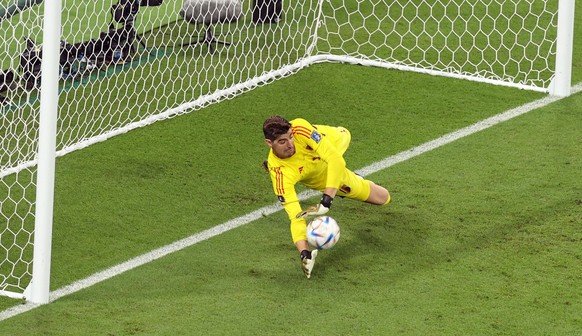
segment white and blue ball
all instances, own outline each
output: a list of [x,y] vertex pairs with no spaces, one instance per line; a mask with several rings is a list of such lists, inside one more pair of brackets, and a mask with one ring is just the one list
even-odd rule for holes
[[338,223],[332,217],[326,216],[321,216],[312,220],[307,226],[306,235],[307,233],[307,240],[310,245],[319,249],[329,249],[336,244],[340,237],[340,229]]

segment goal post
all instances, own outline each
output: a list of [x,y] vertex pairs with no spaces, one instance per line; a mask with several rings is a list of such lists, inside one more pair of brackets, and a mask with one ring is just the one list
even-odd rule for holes
[[[254,0],[114,0],[92,1],[70,0],[7,0],[11,4],[0,9],[0,50],[5,56],[0,62],[0,294],[46,304],[49,298],[53,207],[55,188],[55,158],[158,121],[193,112],[293,74],[316,63],[329,62],[356,64],[443,76],[564,96],[570,93],[575,0],[293,0],[282,0],[282,10],[264,22],[255,22],[253,18],[256,9]],[[186,1],[211,2],[219,6],[204,6],[217,12],[200,14],[222,17],[225,4],[233,5],[228,10],[241,11],[229,19],[210,23],[185,20],[183,9]],[[117,13],[113,10],[118,3],[132,4],[133,11]],[[270,3],[278,0],[256,1]]]
[[574,26],[575,0],[559,0],[556,47],[555,76],[554,81],[550,87],[549,93],[556,96],[569,96],[571,92],[572,55],[573,53]]
[[61,17],[61,0],[45,0],[45,16],[43,30],[42,79],[41,86],[38,155],[38,164],[34,235],[33,265],[31,282],[29,286],[30,294],[25,296],[29,301],[41,304],[48,303],[49,295],[53,217],[56,142],[59,75],[59,60]]

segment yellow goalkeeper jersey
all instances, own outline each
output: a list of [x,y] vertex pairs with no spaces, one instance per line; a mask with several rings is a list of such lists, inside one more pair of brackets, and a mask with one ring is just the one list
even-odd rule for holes
[[323,192],[326,187],[339,188],[347,170],[345,161],[342,156],[349,144],[351,137],[349,133],[345,128],[320,125],[313,125],[303,119],[299,118],[291,121],[293,138],[296,151],[294,155],[285,159],[278,158],[271,149],[268,156],[268,166],[275,194],[285,209],[291,222],[291,232],[294,243],[306,239],[306,222],[304,218],[296,219],[297,214],[302,210],[296,193],[295,186],[298,182],[311,189]]

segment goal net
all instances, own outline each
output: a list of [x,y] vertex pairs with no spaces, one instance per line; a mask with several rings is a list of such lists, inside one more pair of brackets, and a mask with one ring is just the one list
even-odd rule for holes
[[[292,74],[312,64],[320,62],[345,62],[435,74],[547,92],[555,79],[558,36],[558,3],[540,0],[310,0],[279,1],[275,0],[113,0],[95,1],[63,0],[59,68],[58,84],[57,157],[157,121],[197,110]],[[27,289],[33,277],[33,249],[35,242],[36,201],[40,97],[42,84],[41,63],[44,36],[43,23],[49,9],[42,0],[6,0],[0,6],[0,51],[2,55],[0,73],[0,262],[0,294],[18,298],[28,297]]]
[[557,2],[533,0],[460,0],[449,1],[437,0],[389,1],[346,0],[325,2],[320,33],[321,39],[316,54],[329,55],[328,59],[372,64],[405,70],[416,71],[543,91],[547,91],[553,78],[557,29]]

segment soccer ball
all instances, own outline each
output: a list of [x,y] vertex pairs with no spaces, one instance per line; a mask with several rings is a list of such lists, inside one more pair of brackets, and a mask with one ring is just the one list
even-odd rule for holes
[[329,249],[336,244],[340,237],[340,229],[336,221],[332,218],[328,216],[322,216],[314,219],[308,224],[306,232],[307,236],[308,243],[318,249]]

